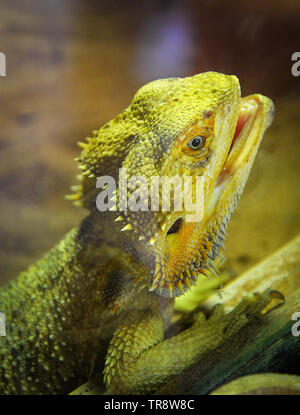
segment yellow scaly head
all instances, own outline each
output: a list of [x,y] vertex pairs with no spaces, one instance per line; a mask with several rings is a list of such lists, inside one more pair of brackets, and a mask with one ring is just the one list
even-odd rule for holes
[[[80,192],[77,196],[80,203],[96,213],[96,198],[99,191],[96,187],[96,177],[110,175],[118,182],[113,197],[115,205],[104,219],[112,221],[111,237],[146,265],[152,275],[150,289],[157,290],[164,296],[175,296],[184,292],[216,257],[225,237],[227,224],[244,187],[264,132],[273,120],[274,108],[271,100],[258,94],[241,98],[239,82],[236,77],[209,72],[185,78],[173,78],[154,81],[141,88],[136,94],[130,106],[118,116],[98,130],[84,147],[80,160],[84,178]],[[197,207],[200,218],[191,220],[191,212],[187,202],[187,198]],[[126,191],[121,189],[120,178],[127,181]],[[161,179],[161,184],[154,184],[153,178]],[[185,179],[189,185],[184,186]]]

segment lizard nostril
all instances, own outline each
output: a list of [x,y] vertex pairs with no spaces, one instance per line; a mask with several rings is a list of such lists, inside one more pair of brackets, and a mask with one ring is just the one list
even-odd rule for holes
[[182,218],[178,218],[169,229],[167,233],[167,235],[177,233],[179,230],[181,226],[183,220]]

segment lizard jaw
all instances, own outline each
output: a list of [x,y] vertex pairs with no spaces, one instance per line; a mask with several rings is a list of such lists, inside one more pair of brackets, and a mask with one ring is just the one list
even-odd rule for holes
[[259,94],[255,94],[241,99],[240,109],[235,131],[228,154],[221,170],[217,178],[208,206],[208,215],[210,216],[222,199],[226,201],[229,197],[228,193],[241,194],[247,179],[264,133],[267,128],[271,125],[274,117],[274,105],[270,99]]
[[[176,272],[171,273],[164,271],[165,267],[160,258],[157,259],[151,291],[159,289],[161,295],[168,297],[174,297],[183,293],[195,283],[200,273],[206,275],[207,268],[213,268],[212,261],[216,258],[226,236],[226,228],[232,213],[243,190],[265,130],[271,125],[274,114],[274,106],[271,100],[258,94],[242,98],[235,132],[226,159],[217,177],[205,214],[208,219],[204,227],[198,223],[186,223],[183,218],[177,218],[167,233],[166,237],[175,238],[181,233],[190,234],[189,239],[195,244],[195,240],[198,239],[197,246],[190,258],[193,258],[179,266]],[[182,249],[187,249],[185,245]]]

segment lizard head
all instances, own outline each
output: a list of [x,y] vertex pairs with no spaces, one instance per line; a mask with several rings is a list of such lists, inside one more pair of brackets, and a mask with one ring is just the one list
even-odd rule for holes
[[82,144],[83,150],[79,160],[83,171],[82,182],[74,198],[90,210],[95,211],[97,193],[96,178],[103,175],[112,177],[116,183],[113,194],[107,193],[110,205],[111,234],[113,238],[147,266],[150,272],[150,290],[158,290],[163,296],[175,296],[184,292],[209,267],[217,256],[226,234],[226,227],[244,187],[264,132],[273,120],[274,108],[271,100],[259,94],[241,98],[239,82],[236,77],[212,72],[209,72],[185,78],[173,78],[154,81],[141,88],[136,94],[130,106],[116,118],[99,129],[87,143]]

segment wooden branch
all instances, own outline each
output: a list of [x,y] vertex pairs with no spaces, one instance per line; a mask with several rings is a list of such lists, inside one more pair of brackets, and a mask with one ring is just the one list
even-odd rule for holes
[[[274,309],[274,301],[268,309],[273,308],[260,319],[248,325],[228,341],[224,342],[221,346],[201,357],[198,362],[177,376],[156,392],[160,394],[208,394],[223,384],[245,375],[263,372],[274,372],[294,374],[300,374],[300,337],[293,336],[291,330],[294,323],[291,316],[296,312],[300,312],[300,235],[284,247],[227,285],[224,291],[223,301],[227,310],[231,309],[240,302],[243,296],[250,292],[261,292],[268,288],[280,291],[286,298],[285,304]],[[205,308],[210,309],[219,301],[215,296],[204,303]],[[292,382],[289,390],[293,389]]]

